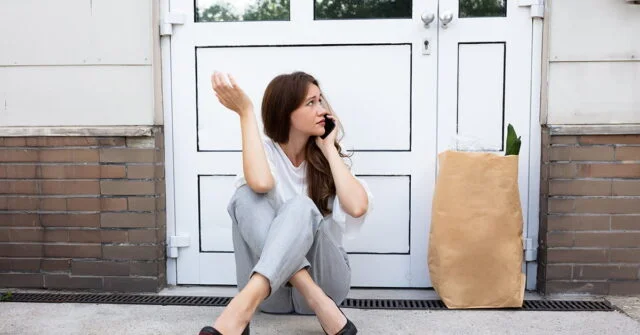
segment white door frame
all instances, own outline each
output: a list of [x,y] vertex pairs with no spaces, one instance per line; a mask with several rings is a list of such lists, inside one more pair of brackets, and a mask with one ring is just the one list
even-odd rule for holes
[[[540,123],[542,78],[542,57],[543,20],[539,18],[533,18],[533,41],[532,50],[530,123],[529,190],[528,217],[524,219],[529,222],[525,237],[532,239],[535,248],[538,248],[539,222],[539,216],[541,153],[541,127]],[[163,111],[164,120],[166,204],[166,233],[167,249],[171,236],[176,235],[174,178],[173,115],[172,99],[171,46],[171,35],[165,35],[160,37]],[[526,263],[526,289],[535,290],[537,283],[537,261]],[[166,258],[166,273],[168,285],[177,285],[177,262],[175,258]],[[160,23],[167,22],[170,10],[170,0],[160,0]]]

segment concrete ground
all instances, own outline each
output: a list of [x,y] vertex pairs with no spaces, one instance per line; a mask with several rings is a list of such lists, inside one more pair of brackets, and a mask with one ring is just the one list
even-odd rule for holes
[[[640,297],[604,297],[620,310],[612,312],[542,312],[500,310],[418,311],[343,309],[345,313],[357,326],[360,334],[640,334]],[[0,303],[0,334],[31,334],[36,333],[59,334],[196,334],[203,325],[210,324],[221,311],[221,307],[74,304],[10,303]],[[258,313],[251,323],[251,334],[324,334],[314,316],[281,315],[271,315]],[[434,299],[433,291],[405,290],[354,290],[349,296],[355,298],[393,298]],[[221,296],[234,290],[225,289],[212,290],[200,288],[187,289],[167,289],[159,294],[166,295],[200,295]],[[554,296],[553,299],[592,299],[595,297],[573,296]],[[527,294],[527,299],[542,299],[534,294]]]

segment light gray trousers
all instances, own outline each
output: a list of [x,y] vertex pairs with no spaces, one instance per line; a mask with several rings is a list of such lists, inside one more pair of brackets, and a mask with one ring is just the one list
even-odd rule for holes
[[351,273],[346,252],[337,243],[329,230],[329,225],[334,222],[325,220],[311,199],[305,196],[297,196],[288,201],[279,208],[273,208],[265,195],[256,193],[246,184],[237,189],[229,204],[228,209],[233,225],[232,231],[235,255],[238,289],[244,288],[253,273],[259,273],[269,280],[271,287],[271,295],[258,307],[265,313],[287,313],[314,314],[300,293],[288,283],[289,278],[303,268],[307,268],[312,278],[323,290],[326,294],[339,304],[345,299],[350,288]]

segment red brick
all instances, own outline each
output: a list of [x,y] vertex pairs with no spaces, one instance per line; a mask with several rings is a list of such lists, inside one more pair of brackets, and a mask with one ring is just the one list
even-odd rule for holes
[[15,228],[10,230],[11,240],[13,242],[43,242],[43,230],[40,228]]
[[28,180],[30,181],[24,180],[0,180],[0,194],[18,195],[21,194],[37,194],[38,190],[37,181]]
[[100,177],[108,179],[109,178],[122,178],[126,177],[126,170],[124,165],[103,165],[99,167],[101,168],[101,173]]
[[12,149],[0,148],[0,162],[37,162],[39,158],[38,157],[38,150],[22,149]]
[[15,179],[20,179],[24,178],[31,179],[36,178],[37,174],[37,165],[8,165],[6,166],[0,166],[0,178]]
[[547,265],[546,270],[546,280],[561,279],[571,279],[573,266],[571,265]]
[[69,230],[69,238],[70,242],[93,243],[99,243],[102,241],[101,234],[100,230]]
[[157,292],[159,285],[157,278],[142,278],[120,277],[104,277],[104,289],[108,291],[127,292]]
[[11,273],[4,273],[0,275],[0,287],[17,288],[39,288],[43,286],[43,274],[33,274]]
[[640,264],[640,248],[633,249],[625,248],[623,249],[611,249],[610,252],[611,256],[610,257],[610,261],[614,263],[633,263]]
[[150,181],[101,181],[100,186],[101,194],[106,195],[151,195],[155,194],[155,186],[154,182]]
[[101,175],[100,166],[96,165],[47,165],[40,167],[40,177],[47,179],[98,179]]
[[[39,272],[40,270],[41,258],[6,258],[2,260],[7,263],[4,267],[0,266],[0,271],[25,272]],[[1,265],[4,262],[0,262]]]
[[73,260],[71,266],[71,273],[74,275],[81,275],[104,276],[129,276],[129,263],[127,262],[92,261],[77,261]]
[[45,277],[45,287],[55,289],[102,289],[103,285],[102,278],[100,277],[83,277],[71,276],[64,274],[46,274]]
[[102,242],[111,243],[120,243],[127,242],[128,240],[128,236],[127,231],[121,230],[101,230],[101,238]]
[[624,147],[616,147],[616,151],[615,156],[616,160],[621,161],[640,161],[640,146],[628,146]]
[[44,235],[43,240],[46,242],[68,242],[69,240],[69,232],[68,230],[56,229],[47,229],[44,231]]
[[99,214],[42,214],[41,217],[42,225],[50,227],[99,227],[100,219]]
[[155,229],[152,229],[148,230],[132,230],[128,231],[129,241],[133,243],[155,243],[157,242],[156,235],[156,231]]
[[70,264],[71,260],[69,259],[43,259],[42,262],[42,270],[46,272],[68,272],[70,269]]
[[640,135],[591,135],[587,136],[580,136],[578,140],[582,144],[640,144]]
[[608,250],[602,249],[547,249],[547,261],[550,263],[604,263],[608,262]]
[[101,215],[101,227],[112,228],[151,228],[155,227],[155,215],[151,213],[103,213]]
[[627,231],[640,230],[640,215],[633,215],[629,216],[612,216],[611,229],[614,230],[623,230]]
[[125,148],[121,149],[100,149],[100,162],[126,163],[151,163],[155,161],[155,149],[140,149]]
[[130,179],[153,179],[155,176],[155,165],[127,165],[127,177]]
[[615,164],[608,164],[605,163],[601,164],[578,164],[578,177],[607,178],[640,178],[640,164],[623,163]]
[[127,210],[127,198],[101,198],[101,210],[104,211],[123,211]]
[[574,212],[575,199],[554,198],[549,198],[548,202],[548,206],[549,213],[570,213]]
[[10,242],[11,238],[10,237],[10,230],[4,227],[2,228],[0,228],[0,242]]
[[165,168],[164,164],[158,163],[156,163],[155,170],[155,178],[159,178],[161,179],[165,177]]
[[0,244],[0,257],[43,257],[43,249],[41,244],[14,243],[9,244]]
[[53,149],[51,150],[40,150],[40,162],[98,162],[99,158],[98,149]]
[[106,259],[112,259],[116,260],[120,259],[125,260],[154,260],[159,259],[160,250],[159,252],[159,246],[117,246],[103,245],[103,257]]
[[548,232],[547,235],[547,245],[552,248],[555,247],[569,247],[573,246],[574,242],[574,232]]
[[608,294],[609,290],[609,284],[604,282],[590,281],[548,281],[545,286],[545,293],[549,294],[558,293],[586,293],[604,295]]
[[[617,196],[640,196],[640,180],[613,180],[612,185],[612,195]],[[640,208],[639,211],[640,213]]]
[[67,207],[69,211],[100,211],[101,207],[100,198],[67,198]]
[[595,233],[585,232],[575,233],[575,247],[635,247],[640,246],[640,232],[636,233],[628,232],[621,233],[611,232],[599,232]]
[[130,262],[130,275],[135,276],[158,276],[159,272],[158,263],[154,262]]
[[23,197],[0,196],[0,210],[37,210],[38,208],[39,201],[37,198],[29,197],[21,196]]
[[17,146],[22,147],[26,146],[26,138],[22,137],[3,137],[5,138],[0,138],[0,146],[12,147],[16,147]]
[[10,214],[0,213],[0,226],[21,226],[25,227],[34,226],[38,225],[40,221],[38,215],[34,214]]
[[165,196],[161,195],[157,197],[156,198],[156,202],[155,207],[156,205],[156,210],[161,211],[165,210],[166,208],[166,200]]
[[577,144],[577,137],[575,136],[566,136],[562,135],[564,136],[551,136],[550,143],[553,144]]
[[625,265],[626,266],[618,265],[584,265],[580,266],[577,266],[574,272],[574,279],[584,280],[585,279],[598,279],[602,280],[613,279],[637,279],[638,267]]
[[553,161],[612,161],[614,158],[614,148],[610,146],[578,147],[579,146],[552,146],[550,150],[550,160]]
[[98,138],[98,144],[101,146],[105,146],[107,147],[112,146],[116,146],[116,147],[120,146],[124,146],[126,142],[124,137],[115,137],[113,138]]
[[549,195],[562,195],[585,196],[606,196],[611,195],[612,183],[610,180],[551,180],[550,182]]
[[84,258],[98,258],[102,256],[101,245],[97,244],[48,244],[44,246],[44,257],[61,257]]
[[66,211],[67,209],[67,203],[66,198],[40,198],[39,208],[40,210],[53,211]]
[[98,181],[92,181],[74,180],[70,181],[66,180],[60,181],[44,180],[40,182],[42,194],[88,195],[100,195],[100,185]]
[[27,145],[35,147],[51,147],[74,146],[96,146],[98,142],[96,138],[90,137],[78,137],[74,136],[62,137],[50,137],[46,137],[30,138],[27,139]]
[[640,206],[640,198],[579,198],[575,200],[575,213],[612,214],[629,214],[638,213]]
[[128,209],[131,211],[155,211],[156,198],[140,197],[128,197]]
[[640,281],[623,281],[619,282],[610,282],[610,289],[609,294],[614,295],[636,295],[640,294]]
[[549,178],[571,178],[576,177],[577,173],[577,165],[574,163],[550,163]]

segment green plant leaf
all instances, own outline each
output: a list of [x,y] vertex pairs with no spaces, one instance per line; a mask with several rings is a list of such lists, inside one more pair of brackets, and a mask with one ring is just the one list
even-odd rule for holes
[[514,128],[511,124],[508,124],[507,136],[506,143],[506,147],[505,156],[512,155],[519,155],[520,148],[521,146],[521,137],[517,136],[517,135]]

